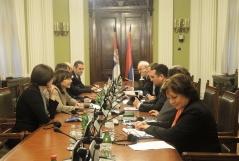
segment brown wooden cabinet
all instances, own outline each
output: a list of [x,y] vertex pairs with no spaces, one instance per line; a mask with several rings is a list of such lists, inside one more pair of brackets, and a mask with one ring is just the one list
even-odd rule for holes
[[89,0],[89,15],[90,47],[90,74],[91,84],[103,80],[107,80],[107,77],[112,77],[113,61],[113,40],[114,36],[113,29],[114,25],[116,27],[117,41],[120,63],[121,75],[124,79],[125,71],[125,64],[127,48],[129,28],[131,24],[132,49],[133,65],[134,66],[135,80],[139,80],[139,73],[138,75],[137,65],[140,60],[145,60],[152,63],[152,20],[153,4],[153,0],[126,0],[122,1],[122,5],[119,5],[119,0]]

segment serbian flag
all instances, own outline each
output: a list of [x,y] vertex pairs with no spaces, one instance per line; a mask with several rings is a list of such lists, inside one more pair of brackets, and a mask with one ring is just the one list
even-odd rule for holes
[[132,46],[131,33],[131,24],[130,27],[128,35],[128,45],[126,58],[126,62],[125,75],[125,79],[128,80],[126,79],[133,81],[134,81],[134,71],[133,67],[132,52],[131,54],[132,50]]
[[113,55],[114,54],[113,58],[114,64],[113,68],[112,79],[117,79],[120,75],[120,64],[118,51],[117,46],[116,33],[116,29],[117,28],[113,27],[114,33],[114,51]]

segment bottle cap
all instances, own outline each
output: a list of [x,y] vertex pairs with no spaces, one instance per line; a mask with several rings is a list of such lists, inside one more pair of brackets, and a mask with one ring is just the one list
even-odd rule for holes
[[57,156],[55,155],[51,155],[51,160],[56,160],[57,158]]
[[107,129],[105,129],[105,133],[109,133],[109,130]]

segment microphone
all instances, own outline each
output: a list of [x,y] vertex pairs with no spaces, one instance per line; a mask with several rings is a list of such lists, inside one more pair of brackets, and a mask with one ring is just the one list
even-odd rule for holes
[[129,87],[126,87],[122,89],[116,93],[116,95],[123,92],[124,91]]
[[105,119],[107,119],[106,116],[104,120],[100,120],[102,121],[102,124],[100,126],[99,131],[98,131],[96,136],[100,137],[100,133],[102,125],[111,120],[115,118],[120,115],[124,114],[125,112],[125,110],[122,111],[113,117],[107,120]]
[[[89,136],[87,137],[83,137],[81,138],[82,142],[84,142],[89,139],[91,140],[95,140],[97,142],[102,142],[102,138],[95,137]],[[77,142],[78,140],[75,138],[61,131],[58,127],[54,127],[54,132],[60,133],[67,136],[71,138]]]
[[120,115],[123,115],[125,112],[125,110],[122,111],[113,117],[109,119],[104,121],[103,124],[111,120]]
[[54,132],[60,133],[65,135],[71,138],[77,142],[77,141],[78,140],[73,137],[61,131],[58,127],[54,127]]

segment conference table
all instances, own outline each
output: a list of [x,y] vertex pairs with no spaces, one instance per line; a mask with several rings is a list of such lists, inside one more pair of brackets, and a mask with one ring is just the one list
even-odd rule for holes
[[[71,151],[68,151],[67,148],[69,144],[69,138],[63,134],[54,132],[53,128],[48,129],[46,130],[41,127],[33,133],[5,155],[0,161],[13,161],[17,160],[26,161],[45,161],[50,160],[50,156],[54,154],[57,155],[57,160],[60,161],[71,157]],[[165,149],[155,150],[135,151],[128,146],[119,145],[113,144],[112,150],[115,155],[115,161],[123,161],[127,160],[132,161],[153,161],[157,160],[161,161],[182,161],[180,156],[176,149]],[[52,121],[60,121],[62,125],[59,129],[68,135],[70,133],[71,125],[76,125],[77,127],[76,132],[82,132],[81,127],[81,122],[65,122],[66,119],[72,116],[69,114],[58,113]],[[126,126],[119,122],[119,125],[115,125],[115,132],[116,130],[115,138],[117,140],[125,138],[127,135],[123,132],[122,128]],[[142,116],[146,116],[150,114],[144,112],[134,111],[135,117]],[[147,141],[158,140],[159,139],[143,139],[138,142],[143,142]],[[54,125],[50,125],[46,127],[51,127]],[[94,97],[94,94],[90,94]]]

